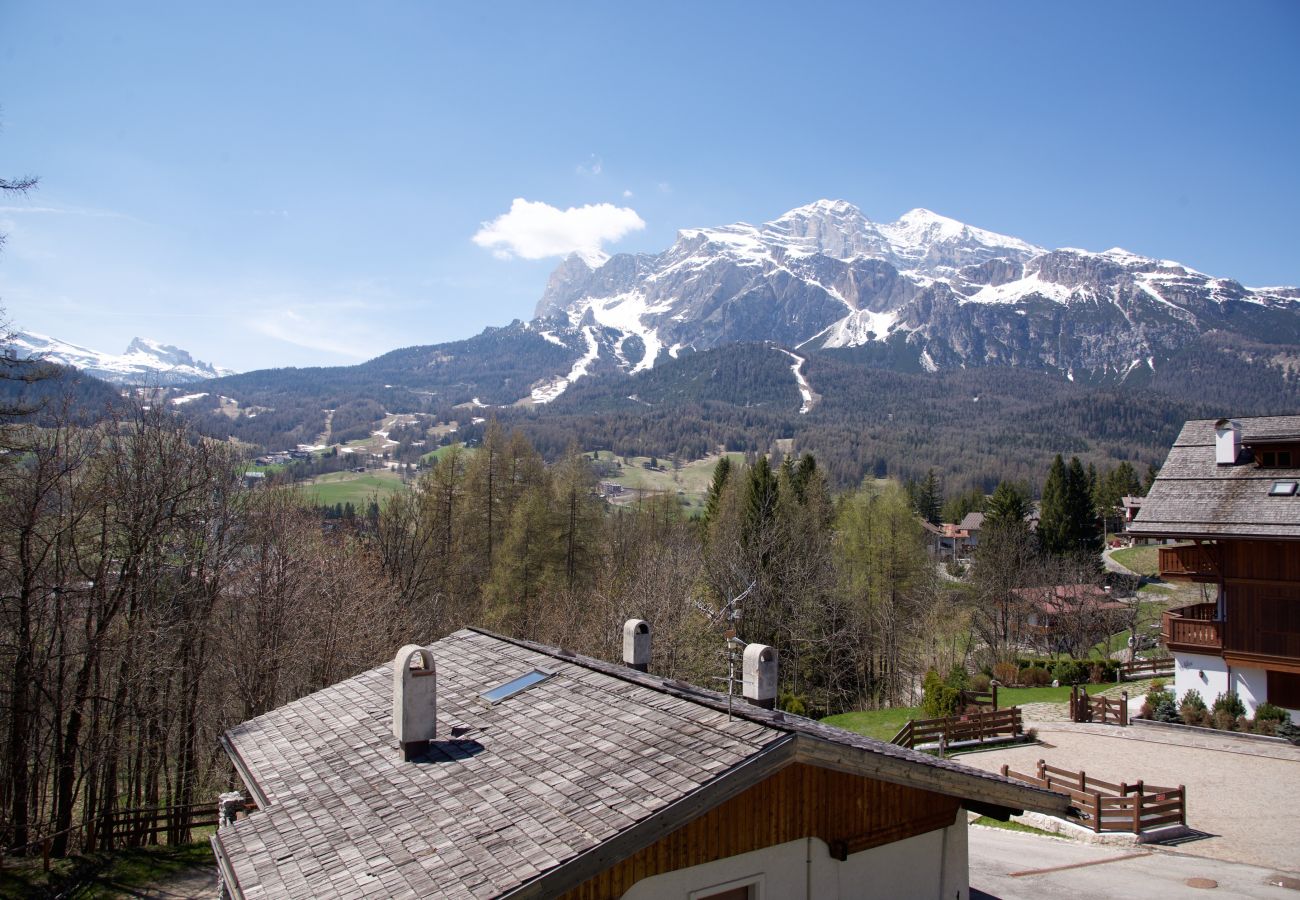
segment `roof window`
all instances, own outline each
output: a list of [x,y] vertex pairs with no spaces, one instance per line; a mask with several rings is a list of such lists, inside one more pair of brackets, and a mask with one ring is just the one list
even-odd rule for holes
[[479,698],[490,706],[497,704],[552,677],[555,673],[536,668],[533,670],[481,693]]
[[1269,496],[1276,497],[1285,497],[1294,496],[1297,492],[1297,488],[1300,484],[1296,481],[1274,481],[1269,492]]
[[1257,459],[1260,467],[1269,468],[1290,468],[1292,465],[1292,454],[1290,450],[1264,450],[1257,453]]

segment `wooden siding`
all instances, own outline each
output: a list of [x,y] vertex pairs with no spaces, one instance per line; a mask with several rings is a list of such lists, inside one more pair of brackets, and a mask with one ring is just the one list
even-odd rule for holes
[[932,792],[851,775],[801,763],[794,763],[713,809],[563,895],[568,900],[603,900],[620,897],[641,879],[804,838],[817,836],[831,846],[832,855],[852,853],[953,825],[960,804],[959,800]]
[[1224,577],[1230,581],[1237,579],[1265,580],[1287,582],[1300,585],[1300,549],[1294,542],[1268,541],[1225,540],[1220,544]]

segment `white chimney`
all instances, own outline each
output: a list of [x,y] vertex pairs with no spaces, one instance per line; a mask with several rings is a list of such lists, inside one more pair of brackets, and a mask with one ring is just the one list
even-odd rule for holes
[[[394,660],[393,683],[393,733],[402,748],[404,760],[409,761],[427,750],[428,744],[436,735],[436,671],[432,653],[419,645],[405,645],[398,652]],[[412,662],[419,662],[419,667],[412,668]]]
[[630,619],[625,622],[623,629],[623,659],[626,665],[641,672],[647,672],[651,654],[651,637],[650,626],[644,620],[636,619]]
[[778,675],[778,652],[770,646],[759,644],[750,644],[745,647],[743,658],[743,695],[750,703],[769,709],[774,708],[777,695]]
[[1220,465],[1234,465],[1237,460],[1240,448],[1240,439],[1241,427],[1239,423],[1233,420],[1224,418],[1218,421],[1215,426],[1216,463]]

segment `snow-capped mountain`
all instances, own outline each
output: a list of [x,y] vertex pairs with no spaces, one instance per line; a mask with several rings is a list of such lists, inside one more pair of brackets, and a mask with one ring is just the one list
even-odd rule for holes
[[19,358],[38,357],[48,362],[76,368],[96,377],[115,384],[164,386],[184,384],[232,374],[232,371],[195,359],[185,350],[145,338],[134,337],[122,355],[108,354],[32,332],[17,332],[9,342]]
[[618,254],[596,266],[574,255],[557,267],[537,308],[533,327],[553,340],[565,339],[582,358],[565,382],[597,368],[601,357],[625,370],[640,371],[687,348],[702,350],[727,342],[765,340],[808,351],[885,342],[902,348],[928,370],[975,365],[1011,365],[1121,378],[1140,366],[1152,367],[1191,338],[1215,329],[1270,342],[1300,342],[1300,288],[1247,288],[1230,279],[1211,277],[1173,261],[1152,259],[1123,251],[1047,250],[1019,239],[970,226],[923,209],[912,210],[893,223],[873,223],[847,201],[820,200],[760,225],[744,224],[680,230],[675,244],[660,254]]

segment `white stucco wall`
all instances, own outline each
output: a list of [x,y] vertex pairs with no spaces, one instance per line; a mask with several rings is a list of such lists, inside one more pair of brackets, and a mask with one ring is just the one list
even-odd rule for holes
[[1181,702],[1187,690],[1196,689],[1209,708],[1217,696],[1229,690],[1228,668],[1222,657],[1187,653],[1175,653],[1176,664],[1174,686],[1177,702]]
[[[1264,669],[1246,668],[1229,668],[1221,657],[1179,653],[1175,655],[1176,665],[1174,686],[1179,702],[1189,689],[1197,689],[1208,706],[1212,705],[1218,695],[1232,689],[1246,706],[1248,716],[1253,716],[1257,705],[1267,700],[1267,673]],[[1289,710],[1293,722],[1300,723],[1300,710]]]
[[901,897],[932,897],[940,900],[969,900],[966,813],[961,809],[953,826],[854,854],[842,862],[831,858],[827,844],[818,838],[803,839],[643,879],[624,895],[624,900],[690,900],[693,894],[739,886],[752,879],[757,885],[756,900],[849,900],[890,900]]

